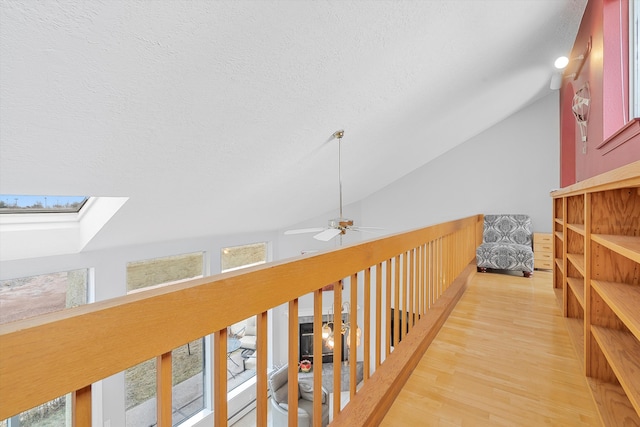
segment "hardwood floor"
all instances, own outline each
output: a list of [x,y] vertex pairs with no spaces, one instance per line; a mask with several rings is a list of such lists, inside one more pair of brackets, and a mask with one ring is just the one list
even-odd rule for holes
[[383,421],[382,426],[601,426],[579,359],[573,347],[552,286],[550,272],[536,271],[531,279],[512,275],[488,273],[477,275],[415,370]]

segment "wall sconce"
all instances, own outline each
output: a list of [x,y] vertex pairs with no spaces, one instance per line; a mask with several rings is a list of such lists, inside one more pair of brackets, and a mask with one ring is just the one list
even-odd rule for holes
[[[581,61],[583,62],[586,57],[585,54],[582,54],[577,57],[573,58],[570,59],[565,56],[561,56],[556,59],[554,63],[555,68],[562,70],[566,68],[569,64],[570,62],[575,61]],[[588,46],[588,50],[590,50],[590,42]]]
[[[591,36],[587,43],[587,45],[583,53],[576,57],[570,58],[570,59],[564,56],[557,58],[553,65],[560,71],[553,74],[551,78],[550,87],[551,90],[558,90],[562,85],[563,78],[569,78],[575,81],[579,76],[590,53],[592,45]],[[572,62],[579,61],[578,65],[574,72],[569,74],[564,74],[564,71]]]

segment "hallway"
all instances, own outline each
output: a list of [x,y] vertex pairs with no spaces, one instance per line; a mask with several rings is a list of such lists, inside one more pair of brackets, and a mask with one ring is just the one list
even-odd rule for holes
[[469,287],[416,368],[384,420],[382,426],[597,426],[601,424],[579,361],[573,347],[552,286],[550,272],[536,271],[532,278],[493,273],[477,274]]

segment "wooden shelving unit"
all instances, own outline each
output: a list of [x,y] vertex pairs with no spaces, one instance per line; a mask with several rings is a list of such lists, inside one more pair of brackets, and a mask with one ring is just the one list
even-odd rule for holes
[[640,161],[559,190],[552,192],[553,204],[553,285],[562,302],[563,311],[572,340],[580,357],[603,424],[607,426],[640,426]]

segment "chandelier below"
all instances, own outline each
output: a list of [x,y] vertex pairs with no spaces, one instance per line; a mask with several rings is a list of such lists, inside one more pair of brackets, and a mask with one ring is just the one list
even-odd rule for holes
[[[323,325],[321,331],[323,340],[328,348],[333,349],[335,345],[335,327],[336,323],[334,307],[333,304],[329,311],[329,321]],[[342,321],[342,313],[346,308],[347,319],[350,319],[350,311],[351,307],[349,301],[342,304],[340,312],[340,336],[344,336],[346,333],[346,341],[347,347],[350,347],[352,329],[349,321],[345,322]],[[361,345],[361,330],[357,324],[355,326],[356,342],[356,346]]]

